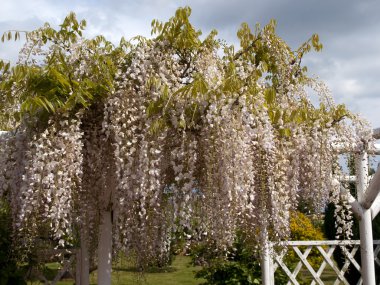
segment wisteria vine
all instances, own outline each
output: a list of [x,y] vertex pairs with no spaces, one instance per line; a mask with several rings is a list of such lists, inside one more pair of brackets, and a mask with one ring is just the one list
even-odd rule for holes
[[[285,239],[288,234],[290,213],[302,200],[318,210],[331,197],[338,197],[331,178],[338,169],[336,144],[349,150],[358,149],[371,140],[370,128],[358,117],[333,102],[326,87],[318,79],[309,78],[301,64],[301,57],[312,48],[321,49],[318,37],[314,36],[294,52],[276,35],[274,21],[253,33],[246,24],[237,32],[242,46],[238,51],[218,40],[214,31],[202,41],[189,20],[190,8],[181,8],[167,23],[153,22],[154,39],[137,38],[130,42],[123,41],[117,48],[101,37],[87,41],[79,33],[86,23],[78,23],[72,14],[67,18],[60,33],[47,26],[28,35],[18,66],[2,73],[2,94],[9,92],[19,101],[12,108],[5,104],[3,110],[18,110],[22,118],[15,130],[0,138],[0,194],[6,196],[11,202],[17,242],[25,242],[27,236],[31,244],[41,227],[48,225],[53,239],[61,246],[75,243],[79,229],[87,231],[90,244],[96,245],[101,212],[107,210],[113,213],[114,250],[137,256],[141,263],[157,258],[165,263],[175,233],[181,232],[187,240],[211,240],[221,247],[232,244],[237,230],[243,230],[261,243],[259,233],[265,229],[271,240]],[[309,87],[319,95],[319,106],[313,105],[306,91]],[[33,85],[35,77],[45,80],[42,85]]]

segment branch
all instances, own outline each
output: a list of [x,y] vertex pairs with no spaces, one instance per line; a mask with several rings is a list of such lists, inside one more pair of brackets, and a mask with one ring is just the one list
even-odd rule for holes
[[370,209],[371,211],[372,220],[377,216],[380,211],[380,193],[379,193],[376,198]]
[[374,175],[366,191],[365,191],[362,203],[361,203],[364,208],[369,209],[372,205],[378,194],[380,190],[380,169],[378,169]]
[[340,189],[341,198],[346,200],[350,205],[355,216],[359,219],[361,219],[363,215],[363,208],[355,198],[354,198],[341,184]]
[[244,49],[239,51],[239,52],[236,53],[233,59],[236,60],[240,58],[243,54],[247,53],[250,49],[254,48],[257,41],[261,39],[261,36],[258,36],[251,44]]
[[336,119],[335,118],[331,124],[331,126],[333,126],[340,122],[341,121],[346,117],[348,117],[347,114],[343,115],[340,117]]

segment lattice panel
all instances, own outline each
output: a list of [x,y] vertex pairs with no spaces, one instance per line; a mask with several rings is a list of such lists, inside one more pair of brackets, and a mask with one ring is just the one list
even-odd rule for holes
[[68,257],[63,260],[61,268],[58,271],[56,275],[53,280],[48,280],[41,271],[36,272],[37,276],[40,280],[42,282],[46,285],[53,285],[57,284],[58,280],[59,282],[63,276],[67,271],[73,275],[71,276],[75,276],[73,270],[75,262],[77,250],[76,249],[72,249],[69,251],[64,249],[62,250],[56,250],[44,251],[40,252],[40,259],[42,260],[47,258],[45,257],[50,257],[58,255],[56,254],[61,254]]
[[[299,285],[297,277],[303,267],[306,268],[313,278],[311,285],[322,285],[324,284],[321,277],[327,266],[330,266],[336,275],[336,279],[333,285],[343,284],[348,285],[350,284],[344,276],[351,263],[360,273],[361,271],[360,265],[357,262],[354,257],[360,246],[360,241],[290,241],[281,243],[282,251],[274,256],[273,273],[279,268],[289,277],[288,285]],[[308,260],[308,258],[311,252],[314,247],[323,258],[323,260],[316,271]],[[284,260],[290,249],[294,251],[299,260],[294,269],[290,269],[288,265],[285,264]],[[342,250],[342,254],[344,254],[346,258],[344,265],[340,270],[333,258],[333,253],[339,246]],[[374,251],[375,263],[380,267],[380,240],[376,240],[374,243]],[[361,277],[357,284],[360,285],[363,283]]]

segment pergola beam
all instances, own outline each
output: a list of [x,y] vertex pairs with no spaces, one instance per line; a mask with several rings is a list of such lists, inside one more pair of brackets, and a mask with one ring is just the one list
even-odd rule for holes
[[377,196],[370,209],[371,211],[372,221],[375,218],[380,211],[380,192]]
[[347,200],[351,207],[351,209],[354,214],[359,220],[362,218],[363,214],[363,208],[355,198],[354,198],[342,185],[340,189],[341,197]]
[[379,193],[380,189],[380,170],[379,168],[373,176],[369,185],[362,198],[363,198],[362,203],[361,201],[362,206],[368,209],[370,208],[377,197]]
[[366,201],[366,197],[365,193],[368,185],[368,154],[364,151],[356,155],[355,161],[357,181],[356,182],[356,186],[358,199],[357,200],[362,207],[363,212],[360,220],[359,221],[361,257],[361,272],[364,285],[375,285],[375,277],[374,254],[373,248],[372,225],[372,218],[371,211],[363,207],[363,203]]
[[[367,149],[367,153],[371,155],[380,155],[380,144],[378,143],[374,143],[372,148]],[[334,150],[341,154],[345,154],[350,152],[348,151],[347,151],[344,145],[341,145],[337,144],[339,145],[334,145],[332,146]],[[355,151],[350,151],[353,152]]]

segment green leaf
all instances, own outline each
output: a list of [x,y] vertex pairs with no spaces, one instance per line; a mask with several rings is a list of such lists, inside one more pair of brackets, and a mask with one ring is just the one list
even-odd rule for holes
[[57,80],[59,84],[67,90],[69,91],[71,87],[70,83],[69,82],[65,76],[65,75],[61,73],[57,70],[55,68],[51,68],[49,71],[50,75],[56,80]]
[[158,114],[163,109],[161,108],[160,107],[159,102],[155,101],[151,101],[153,102],[150,102],[146,110],[147,116],[150,117]]
[[297,110],[293,110],[290,115],[289,117],[289,121],[292,122],[294,122],[296,117],[298,113],[298,111]]
[[261,69],[263,73],[264,71],[264,73],[268,71],[268,65],[264,60],[262,61],[261,62]]
[[7,71],[8,71],[10,67],[10,63],[8,62],[9,63],[5,64],[4,68],[3,73],[7,73]]
[[275,123],[276,125],[281,117],[281,111],[279,110],[278,109],[275,113],[275,115],[273,121],[274,125]]
[[274,88],[272,87],[268,87],[270,88],[265,89],[264,93],[265,99],[267,104],[270,105],[274,103],[276,98],[276,92]]
[[308,119],[308,111],[304,109],[303,108],[300,112],[301,123],[303,121],[307,121]]
[[165,120],[163,118],[159,118],[155,120],[154,120],[151,125],[149,130],[151,134],[155,135],[156,134],[165,128],[166,124]]
[[179,127],[183,129],[187,128],[186,127],[186,121],[184,119],[180,119],[179,123]]
[[334,119],[336,120],[340,120],[344,117],[347,116],[348,112],[346,109],[345,105],[343,104],[339,104],[336,109],[334,113]]

